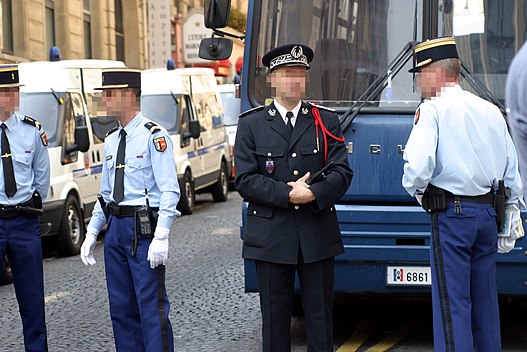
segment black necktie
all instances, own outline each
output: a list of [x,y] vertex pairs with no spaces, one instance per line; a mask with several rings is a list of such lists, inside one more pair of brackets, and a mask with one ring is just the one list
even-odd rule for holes
[[289,110],[286,114],[287,121],[286,124],[290,132],[291,133],[292,133],[293,127],[291,119],[294,117],[293,113],[290,111]]
[[11,151],[9,141],[6,134],[6,130],[7,126],[4,124],[1,125],[2,130],[1,143],[1,156],[2,160],[4,177],[5,185],[5,191],[6,195],[10,198],[14,196],[17,190],[16,182],[15,179],[14,170]]
[[124,196],[124,174],[125,160],[126,138],[126,133],[124,129],[121,129],[120,134],[120,141],[118,147],[116,163],[116,167],[114,185],[113,197],[115,202],[118,204],[123,200]]

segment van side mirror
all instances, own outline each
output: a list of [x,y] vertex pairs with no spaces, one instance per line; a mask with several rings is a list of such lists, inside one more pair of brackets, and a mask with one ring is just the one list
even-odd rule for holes
[[189,121],[189,128],[191,137],[195,139],[199,138],[201,132],[201,128],[200,124],[198,120],[193,120]]
[[206,28],[214,29],[219,28],[223,28],[227,26],[230,12],[231,0],[204,0],[204,7],[205,11],[204,16],[204,24]]
[[232,41],[230,39],[218,37],[213,37],[211,38],[205,38],[201,40],[198,54],[200,58],[208,60],[222,60],[227,59],[231,56],[233,45]]
[[71,153],[76,151],[85,152],[89,150],[90,144],[88,130],[86,126],[77,126],[74,131],[75,143],[73,144],[68,144],[65,149],[66,153]]

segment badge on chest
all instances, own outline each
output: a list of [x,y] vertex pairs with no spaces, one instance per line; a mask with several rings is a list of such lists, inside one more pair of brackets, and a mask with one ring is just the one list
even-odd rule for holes
[[275,168],[274,163],[274,161],[270,159],[269,158],[266,162],[266,170],[268,174],[272,174],[273,173]]

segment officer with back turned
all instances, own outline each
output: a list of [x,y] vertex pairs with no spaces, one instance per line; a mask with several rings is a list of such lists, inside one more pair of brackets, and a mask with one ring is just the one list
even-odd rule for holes
[[173,220],[179,213],[176,209],[180,194],[173,154],[173,146],[167,131],[144,116],[140,111],[141,75],[139,71],[125,69],[103,70],[103,102],[109,115],[119,120],[119,126],[109,132],[105,140],[105,162],[102,172],[101,196],[94,209],[81,250],[81,258],[85,265],[95,265],[93,253],[98,233],[107,221],[108,225],[104,243],[105,270],[116,351],[173,351],[173,332],[169,317],[169,303],[165,288],[165,265],[168,259],[169,233]]
[[[504,119],[498,107],[459,87],[460,62],[454,37],[446,37],[428,40],[416,45],[414,50],[416,66],[410,72],[417,72],[417,84],[426,100],[417,108],[413,128],[405,148],[404,157],[405,162],[402,183],[410,195],[418,197],[426,211],[430,213],[432,226],[430,246],[430,259],[432,271],[432,293],[434,344],[436,351],[486,351],[493,352],[501,350],[500,328],[496,281],[496,253],[511,251],[516,239],[524,235],[518,210],[524,207],[522,200],[523,189],[518,170],[517,155]],[[502,219],[506,205],[512,220],[502,233],[503,237],[498,238],[498,227],[504,227]]]
[[26,351],[47,351],[47,337],[45,319],[43,272],[40,225],[38,217],[42,212],[42,200],[47,197],[50,181],[49,160],[47,148],[48,141],[45,133],[40,124],[30,117],[21,115],[17,112],[19,101],[19,91],[18,66],[2,66],[0,70],[0,146],[1,150],[0,177],[0,268],[6,253],[12,270],[14,285],[23,327],[24,342]]

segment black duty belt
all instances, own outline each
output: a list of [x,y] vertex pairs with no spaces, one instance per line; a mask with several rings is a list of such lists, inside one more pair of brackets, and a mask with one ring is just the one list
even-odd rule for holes
[[474,196],[457,196],[447,193],[447,199],[450,201],[456,201],[456,200],[468,202],[474,202],[478,203],[491,204],[491,206],[494,202],[494,196],[492,193],[488,193],[484,195]]
[[[111,203],[107,205],[108,210],[110,215],[118,217],[129,217],[134,216],[135,212],[139,209],[143,207],[144,206],[119,206],[115,203]],[[153,210],[157,212],[159,208],[150,208]]]
[[0,218],[10,218],[15,217],[21,214],[29,214],[29,213],[26,208],[33,206],[33,203],[32,198],[30,201],[16,205],[0,205]]

